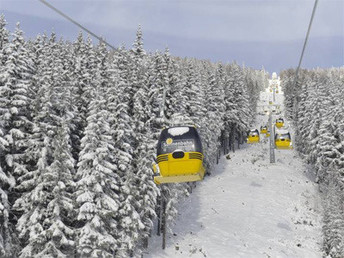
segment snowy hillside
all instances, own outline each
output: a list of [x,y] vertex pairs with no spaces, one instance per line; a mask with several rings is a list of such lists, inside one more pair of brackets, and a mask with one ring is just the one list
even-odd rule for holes
[[[276,164],[270,164],[269,155],[269,141],[262,135],[262,141],[254,146],[246,144],[234,153],[230,153],[230,159],[222,157],[213,174],[198,185],[189,198],[180,204],[178,217],[175,225],[167,238],[167,246],[165,250],[161,250],[161,238],[155,235],[151,239],[149,248],[144,257],[305,257],[322,257],[321,251],[322,239],[321,235],[322,219],[322,212],[318,190],[311,172],[298,156],[295,150],[275,150]],[[268,122],[268,115],[258,115],[255,129]],[[261,92],[260,105],[267,104],[271,92]],[[283,94],[277,94],[275,102],[283,104]],[[293,129],[289,128],[293,139],[294,134]],[[282,105],[282,116],[284,111]]]

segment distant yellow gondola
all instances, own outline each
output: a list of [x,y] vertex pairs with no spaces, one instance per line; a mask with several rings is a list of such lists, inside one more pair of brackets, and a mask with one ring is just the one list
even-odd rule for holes
[[260,134],[265,134],[269,131],[268,130],[267,126],[261,126],[260,129]]
[[275,124],[277,128],[280,128],[284,126],[284,119],[282,118],[278,118],[277,120],[276,118],[276,123]]
[[203,179],[205,172],[203,165],[203,154],[201,142],[199,135],[195,127],[189,126],[177,126],[164,129],[161,133],[158,143],[157,152],[157,164],[153,168],[157,174],[154,178],[155,184],[170,183],[176,183],[198,181]]
[[280,130],[276,132],[275,137],[275,145],[276,149],[291,149],[293,148],[290,134],[288,131],[284,130]]
[[249,131],[247,139],[247,143],[249,144],[254,143],[258,143],[260,140],[259,132],[258,129],[254,129],[250,131]]

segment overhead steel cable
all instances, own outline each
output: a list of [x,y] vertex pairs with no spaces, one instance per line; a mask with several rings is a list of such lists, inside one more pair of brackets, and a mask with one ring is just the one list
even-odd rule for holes
[[[294,81],[292,85],[293,85],[293,89],[296,90],[296,85],[298,77],[299,70],[302,62],[303,57],[306,47],[308,40],[308,38],[310,33],[311,27],[314,17],[318,1],[319,0],[315,0],[315,1],[311,17],[307,32],[303,47],[300,58],[298,66],[296,70],[295,75]],[[295,94],[295,97],[293,105],[293,113],[295,116],[295,123],[297,123],[298,118],[297,109],[298,111],[299,100],[300,102],[299,98],[300,98],[298,94]]]
[[300,58],[298,66],[296,70],[294,81],[294,86],[295,88],[296,84],[298,78],[298,74],[302,61],[306,47],[311,28],[315,14],[315,13],[317,6],[318,0],[315,0],[315,1],[311,17],[308,28],[306,36],[303,47]]
[[112,49],[116,52],[117,52],[123,56],[135,62],[139,66],[142,68],[143,68],[141,64],[138,63],[129,56],[124,53],[120,51],[112,45],[99,36],[94,33],[64,13],[55,7],[44,0],[37,0],[39,1],[48,7],[74,24],[91,35],[97,39],[101,42],[103,42]]
[[62,16],[77,26],[91,35],[96,38],[100,41],[105,43],[108,46],[114,50],[117,51],[117,49],[113,46],[107,42],[102,38],[97,35],[82,25],[71,18],[44,0],[38,0]]

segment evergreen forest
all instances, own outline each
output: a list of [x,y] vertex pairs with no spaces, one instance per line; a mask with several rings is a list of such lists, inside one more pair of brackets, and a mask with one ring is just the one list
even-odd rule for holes
[[301,156],[310,164],[316,180],[319,184],[323,202],[323,239],[323,247],[325,255],[331,257],[343,257],[344,253],[344,133],[344,68],[330,68],[327,69],[301,70],[298,79],[295,84],[295,71],[292,69],[283,71],[281,75],[285,96],[285,105],[288,116],[293,121],[296,134],[296,147]]
[[[234,63],[225,64],[191,58],[172,57],[167,49],[150,53],[144,51],[142,29],[137,30],[136,39],[131,48],[119,47],[117,51],[109,50],[103,42],[95,44],[88,36],[81,34],[72,42],[59,39],[57,35],[39,35],[34,39],[26,39],[18,23],[14,32],[7,30],[5,17],[1,15],[0,21],[0,257],[124,257],[139,256],[149,243],[149,236],[153,234],[161,198],[165,200],[167,226],[171,225],[177,213],[177,203],[191,193],[194,184],[172,184],[156,186],[153,180],[152,164],[155,160],[157,139],[162,128],[170,125],[175,117],[180,117],[196,126],[200,133],[204,150],[206,171],[209,177],[220,155],[240,147],[254,118],[260,91],[266,87],[267,75],[264,70],[254,70]],[[343,202],[343,195],[334,194],[344,190],[338,183],[343,174],[341,169],[343,149],[341,99],[329,97],[342,90],[335,82],[339,71],[331,70],[318,73],[310,72],[304,74],[317,80],[314,86],[312,81],[300,89],[300,100],[295,114],[291,109],[290,114],[299,116],[305,110],[319,113],[304,117],[316,119],[320,129],[308,127],[314,124],[305,120],[297,124],[301,141],[317,141],[316,145],[302,145],[312,149],[309,159],[318,166],[318,177],[327,187],[330,209]],[[333,234],[334,223],[339,223],[343,230],[343,220],[336,220],[344,210],[338,209],[327,213],[326,237]],[[332,105],[337,115],[329,117],[328,113],[319,111],[325,103]],[[332,88],[328,91],[319,84],[323,80],[331,81]],[[330,249],[337,248],[335,237],[327,242]],[[306,108],[310,101],[316,101],[318,110]],[[295,93],[288,85],[290,106]],[[325,101],[307,97],[321,94]]]

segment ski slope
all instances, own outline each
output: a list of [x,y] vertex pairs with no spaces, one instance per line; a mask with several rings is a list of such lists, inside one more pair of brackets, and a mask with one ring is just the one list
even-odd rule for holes
[[[150,240],[148,251],[143,257],[237,257],[322,257],[321,248],[322,241],[321,232],[322,223],[320,199],[317,186],[314,182],[311,171],[298,156],[295,150],[275,150],[276,164],[270,164],[269,147],[268,139],[264,139],[260,143],[252,145],[245,144],[238,150],[230,154],[230,159],[222,157],[211,176],[198,183],[190,197],[180,204],[179,215],[173,228],[173,232],[168,233],[166,249],[161,249],[161,237],[153,236]],[[258,115],[256,129],[268,121],[268,115]],[[261,93],[261,104],[267,103],[271,95],[268,91]],[[283,95],[279,93],[276,97],[277,103],[283,104]],[[294,136],[293,131],[291,127],[287,128]],[[274,116],[273,121],[278,117]]]

